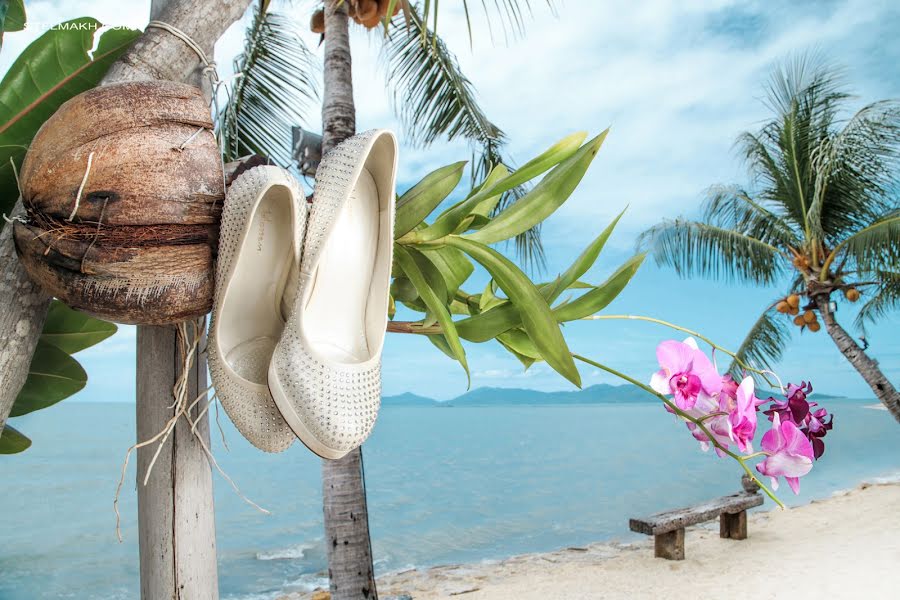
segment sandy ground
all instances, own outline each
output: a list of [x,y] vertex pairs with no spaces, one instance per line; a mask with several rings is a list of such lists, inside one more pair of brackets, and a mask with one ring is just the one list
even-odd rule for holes
[[[660,598],[667,600],[734,597],[761,599],[900,599],[900,485],[896,484],[867,485],[843,494],[786,511],[776,510],[751,514],[748,540],[739,541],[719,539],[717,522],[687,530],[685,561],[654,559],[651,540],[630,544],[596,544],[549,553],[524,555],[493,563],[436,567],[393,574],[379,578],[379,595],[383,598],[407,593],[417,600],[456,598],[460,600],[510,600]],[[284,599],[292,600],[310,597],[304,594]]]

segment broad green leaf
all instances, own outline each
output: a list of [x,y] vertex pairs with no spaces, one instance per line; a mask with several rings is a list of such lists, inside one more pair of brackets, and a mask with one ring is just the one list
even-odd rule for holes
[[31,446],[32,441],[7,423],[0,434],[0,454],[13,454],[22,452]]
[[460,337],[469,341],[480,343],[492,340],[502,333],[521,324],[521,320],[517,308],[508,301],[500,305],[468,318],[457,321],[456,326]]
[[559,326],[549,306],[537,288],[520,269],[498,252],[486,246],[461,237],[451,236],[447,238],[447,244],[460,249],[482,265],[491,275],[519,312],[524,329],[533,341],[541,355],[551,367],[577,386],[581,385],[580,376]]
[[420,181],[402,195],[397,202],[394,238],[396,239],[411,231],[429,215],[457,186],[462,176],[467,161],[461,161],[440,168],[427,175]]
[[481,244],[491,244],[514,237],[528,230],[545,220],[563,204],[577,187],[600,148],[607,134],[607,129],[582,147],[574,154],[556,166],[531,190],[516,202],[511,204],[482,228],[466,237]]
[[496,282],[492,279],[491,279],[486,286],[479,299],[479,308],[482,312],[488,310],[506,301],[505,299],[496,296],[497,286]]
[[80,391],[87,383],[87,375],[79,363],[67,353],[55,346],[43,341],[39,341],[32,359],[27,378],[15,401],[10,416],[15,417],[48,407]]
[[511,354],[521,362],[523,366],[526,371],[536,362],[536,359],[526,356],[518,352],[513,348],[504,342],[501,338],[497,338],[498,342],[504,348]]
[[426,336],[430,342],[447,356],[456,362],[457,358],[452,349],[442,334],[431,334]]
[[438,296],[434,289],[430,287],[424,274],[420,271],[417,263],[406,248],[399,244],[395,244],[395,256],[404,272],[416,288],[425,304],[441,326],[445,338],[454,356],[463,366],[470,384],[470,375],[464,349],[461,343],[451,316],[445,305],[446,300]]
[[448,299],[452,298],[461,285],[467,280],[474,270],[474,266],[461,251],[447,246],[435,248],[417,248],[433,265],[444,280],[444,286],[447,292]]
[[405,277],[399,276],[394,278],[391,284],[391,294],[398,300],[402,302],[414,302],[418,297],[418,293],[410,280]]
[[568,158],[577,151],[586,134],[580,132],[566,137],[552,146],[542,154],[528,162],[508,176],[498,180],[493,186],[483,187],[476,193],[445,211],[429,227],[414,233],[412,241],[431,241],[450,235],[475,208],[485,200],[504,193],[532,179]]
[[624,212],[624,209],[605,229],[581,254],[566,271],[559,276],[556,280],[543,286],[542,291],[546,290],[545,297],[551,304],[564,291],[578,284],[578,280],[596,261],[601,251]]
[[527,334],[522,329],[516,328],[508,331],[497,337],[497,340],[520,355],[536,360],[541,360],[542,358],[539,352]]
[[[409,255],[414,261],[425,281],[427,287],[431,289],[442,302],[442,306],[446,307],[451,295],[447,290],[445,281],[432,262],[420,253],[410,247],[408,250]],[[438,320],[435,311],[426,303],[427,310],[425,319],[422,326],[429,327],[435,324]],[[418,290],[421,298],[421,291]]]
[[69,354],[73,354],[98,343],[113,335],[117,330],[116,325],[94,318],[79,311],[73,310],[58,300],[54,300],[51,305],[41,335],[41,340],[57,347]]
[[[476,205],[471,214],[488,218],[502,197],[502,194],[496,194],[487,198]],[[506,166],[502,164],[497,164],[491,171],[488,176],[482,184],[482,187],[491,187],[501,180],[509,175],[509,171]]]
[[24,4],[23,0],[2,0],[0,3],[0,40],[2,40],[2,32],[14,32],[24,30],[26,23],[26,17]]
[[61,27],[49,30],[27,47],[11,66],[0,83],[0,183],[0,213],[9,213],[18,196],[11,158],[19,169],[27,148],[38,129],[66,100],[97,85],[110,66],[128,47],[141,32],[128,29],[110,29],[103,34],[93,55],[88,54],[94,45],[94,36],[101,23],[93,18],[84,17],[65,22]]
[[564,305],[556,308],[553,312],[557,319],[563,322],[577,320],[596,313],[604,308],[614,300],[635,274],[645,258],[645,254],[638,254],[627,261],[621,267],[602,284]]

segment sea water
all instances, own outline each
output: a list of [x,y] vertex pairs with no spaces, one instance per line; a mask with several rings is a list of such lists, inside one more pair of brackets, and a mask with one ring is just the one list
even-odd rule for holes
[[[632,540],[627,518],[695,502],[740,490],[740,467],[732,461],[703,453],[682,424],[677,423],[657,403],[584,406],[384,407],[371,440],[364,447],[365,474],[376,571],[380,573],[417,566],[480,561],[613,539]],[[67,402],[16,420],[15,426],[31,437],[34,446],[21,455],[0,457],[0,600],[78,599],[83,600],[133,599],[139,596],[135,477],[132,458],[120,504],[124,542],[116,541],[113,499],[126,449],[134,442],[134,405]],[[227,600],[268,600],[284,593],[326,585],[321,500],[320,461],[298,443],[284,454],[270,455],[254,450],[222,416],[221,420],[229,451],[213,423],[213,450],[220,464],[245,495],[272,513],[264,515],[240,499],[223,478],[214,472],[220,593]],[[810,475],[802,479],[801,495],[796,497],[783,485],[780,496],[791,504],[804,503],[875,478],[896,476],[900,469],[900,428],[887,412],[865,408],[875,401],[838,400],[822,403],[836,413],[835,428],[826,438],[827,451]]]

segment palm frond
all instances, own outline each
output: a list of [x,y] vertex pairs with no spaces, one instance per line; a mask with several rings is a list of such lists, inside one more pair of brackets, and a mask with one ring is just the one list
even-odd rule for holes
[[244,50],[235,60],[235,72],[239,74],[226,106],[219,114],[219,129],[226,160],[233,160],[241,156],[254,153],[271,158],[274,162],[286,167],[291,164],[291,127],[305,122],[305,113],[317,100],[316,71],[315,60],[303,41],[296,20],[277,13],[265,10],[268,3],[261,3],[246,34]]
[[783,272],[783,264],[779,251],[776,247],[738,231],[701,222],[677,219],[664,221],[641,234],[637,245],[652,252],[657,264],[672,266],[681,277],[695,275],[764,284],[774,283]]
[[[791,337],[791,330],[783,316],[775,310],[773,305],[766,309],[750,330],[735,354],[742,362],[754,368],[767,369],[782,356],[784,349]],[[742,376],[742,371],[736,359],[730,365],[728,371],[733,377],[738,378]]]
[[[473,164],[472,181],[482,181],[496,165],[502,164],[512,171],[516,169],[502,153],[506,140],[504,132],[490,120],[476,99],[474,88],[462,71],[456,58],[439,36],[429,28],[415,5],[411,6],[406,21],[404,15],[396,17],[383,46],[388,82],[392,90],[394,107],[402,122],[407,139],[416,144],[429,145],[440,139],[454,140],[462,138],[470,141],[476,154]],[[532,229],[518,236],[515,241],[519,257],[533,266],[543,266],[544,253],[540,240],[539,229]],[[527,189],[520,186],[505,194],[493,211],[498,212],[524,195]]]
[[[531,0],[480,0],[484,20],[488,27],[491,38],[494,38],[493,23],[499,18],[505,40],[523,35],[525,31],[526,20],[532,16]],[[421,17],[425,23],[432,22],[434,31],[437,31],[438,16],[440,4],[438,0],[426,0],[422,6]],[[469,37],[472,42],[472,19],[475,15],[474,0],[462,0],[462,6],[468,29]],[[556,15],[556,8],[553,0],[544,0],[552,14]]]
[[788,246],[797,247],[800,243],[797,233],[791,229],[791,225],[781,215],[774,212],[753,199],[747,191],[734,186],[715,185],[709,189],[703,211],[704,221],[715,226],[735,230],[771,245],[781,248]]
[[820,227],[823,238],[834,244],[846,235],[866,225],[883,213],[898,206],[897,186],[900,182],[900,101],[887,100],[868,105],[856,113],[841,130],[830,134],[814,152],[813,159],[816,178],[817,196],[811,211],[811,221]]
[[900,270],[878,270],[874,274],[879,283],[874,292],[870,292],[871,288],[866,290],[874,295],[861,307],[854,324],[859,330],[864,331],[866,324],[876,322],[891,312],[900,308]]
[[860,274],[874,273],[880,270],[900,269],[900,210],[894,210],[843,240],[835,250],[837,256],[853,265]]

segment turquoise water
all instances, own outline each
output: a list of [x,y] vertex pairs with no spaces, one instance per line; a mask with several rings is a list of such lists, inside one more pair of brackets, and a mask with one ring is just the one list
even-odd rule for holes
[[[414,566],[477,561],[610,539],[630,539],[627,517],[674,507],[738,490],[740,473],[737,464],[702,453],[688,433],[656,404],[466,408],[386,407],[364,452],[376,570],[383,572]],[[18,420],[15,424],[35,441],[26,454],[0,458],[0,514],[4,515],[0,545],[0,600],[80,599],[95,600],[131,599],[139,596],[135,487],[130,483],[122,498],[124,544],[116,542],[112,501],[125,450],[133,441],[133,405],[66,403]],[[242,502],[222,479],[216,476],[217,535],[221,595],[227,600],[266,600],[286,591],[304,590],[323,582],[324,557],[318,460],[297,444],[283,456],[255,452],[222,417],[230,452],[215,438],[213,446],[221,464],[248,496],[273,513],[264,516]],[[826,439],[827,453],[803,483],[797,499],[784,487],[783,499],[800,504],[869,479],[900,473],[900,428],[886,412],[863,408],[874,401],[833,400],[824,404],[836,413],[835,429]],[[135,481],[132,466],[127,481]]]

